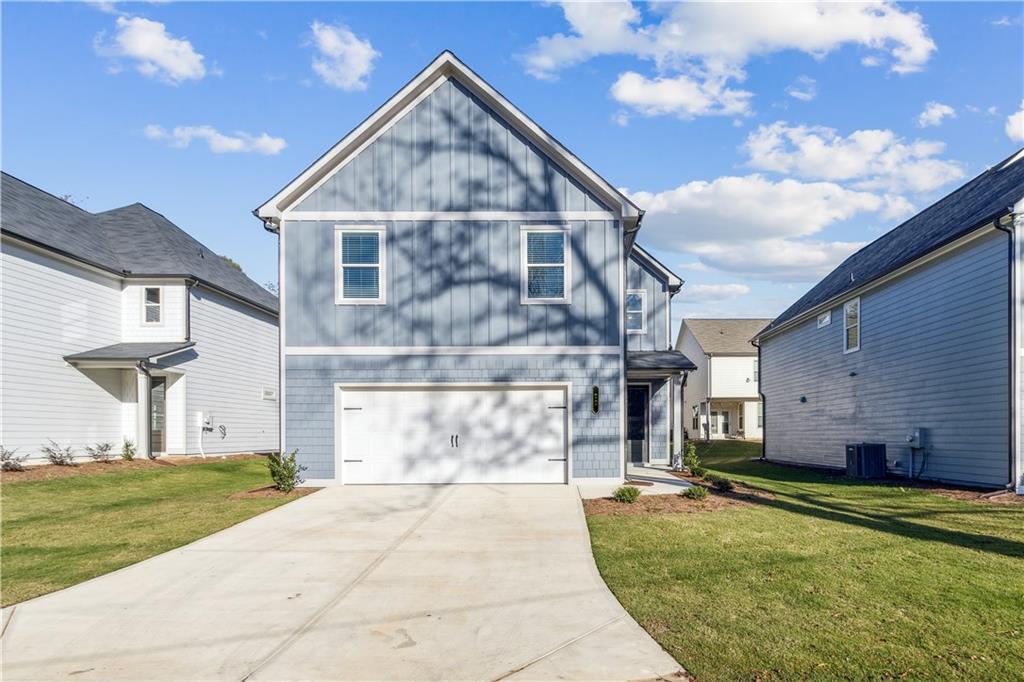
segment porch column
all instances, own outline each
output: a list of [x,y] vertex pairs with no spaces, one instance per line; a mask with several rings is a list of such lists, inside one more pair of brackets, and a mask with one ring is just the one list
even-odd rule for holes
[[137,419],[136,438],[137,447],[136,451],[138,457],[148,457],[150,453],[150,377],[138,367],[136,371],[137,395],[137,408],[136,415]]

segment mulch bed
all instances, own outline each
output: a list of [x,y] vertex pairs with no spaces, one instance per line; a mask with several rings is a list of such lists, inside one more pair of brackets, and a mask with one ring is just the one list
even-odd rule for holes
[[228,460],[262,459],[262,455],[245,454],[228,456],[209,456],[205,459],[197,456],[172,456],[151,460],[144,458],[127,461],[118,459],[108,462],[83,462],[75,466],[39,465],[26,466],[24,471],[4,472],[0,473],[0,482],[6,483],[51,480],[83,476],[110,474],[133,470],[139,470],[199,464]]
[[230,500],[251,499],[258,498],[299,498],[317,491],[322,488],[311,487],[295,488],[291,491],[286,493],[277,489],[272,485],[262,487],[239,493],[235,493],[227,497]]
[[683,497],[678,494],[642,495],[633,503],[617,502],[609,498],[591,499],[583,500],[584,510],[587,516],[627,516],[708,512],[737,507],[748,506],[752,503],[737,496],[712,493],[701,501]]
[[627,479],[625,485],[633,486],[638,487],[646,487],[653,486],[653,482],[646,481]]

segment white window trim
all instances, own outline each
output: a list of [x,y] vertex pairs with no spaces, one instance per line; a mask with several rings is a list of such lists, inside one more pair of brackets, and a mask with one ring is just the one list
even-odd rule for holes
[[817,328],[822,328],[831,324],[831,310],[820,313],[817,317]]
[[[860,298],[858,297],[844,303],[843,308],[843,338],[844,354],[852,353],[860,350],[861,344],[862,322],[862,309],[860,305]],[[847,347],[849,324],[848,325],[847,309],[853,304],[857,304],[857,345],[854,347]]]
[[641,335],[647,333],[647,293],[646,289],[626,289],[626,296],[627,300],[630,295],[637,294],[641,295],[641,325],[640,329],[628,329],[628,313],[630,312],[627,305],[625,310],[626,316],[626,333],[629,335]]
[[[141,294],[141,325],[149,327],[164,325],[163,307],[164,303],[164,287],[160,286],[143,286]],[[155,305],[158,311],[159,320],[153,322],[147,321],[146,314],[147,309],[146,292],[150,289],[157,289],[160,301]]]
[[[335,225],[334,259],[335,279],[335,305],[382,305],[387,303],[387,250],[386,227],[381,225]],[[379,273],[378,279],[379,289],[377,298],[348,298],[344,297],[342,254],[342,233],[373,232],[378,234],[379,244],[378,262],[377,266]],[[352,267],[368,267],[368,264],[357,265],[353,264]]]
[[[569,226],[559,225],[520,225],[521,295],[521,305],[546,305],[550,304],[563,305],[571,303],[572,278],[572,261],[570,231]],[[559,232],[563,234],[564,246],[564,261],[563,296],[558,298],[528,298],[527,234],[540,232]],[[534,266],[544,266],[539,263]]]

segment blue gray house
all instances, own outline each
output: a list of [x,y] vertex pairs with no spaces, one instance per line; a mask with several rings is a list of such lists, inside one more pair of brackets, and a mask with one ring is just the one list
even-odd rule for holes
[[310,484],[374,483],[622,481],[628,458],[637,463],[666,462],[678,447],[682,376],[694,366],[671,347],[669,301],[683,282],[635,243],[643,212],[450,53],[446,51],[368,118],[255,212],[267,229],[279,235],[282,309],[282,450],[297,450]]
[[1021,452],[1022,415],[1021,262],[1024,221],[1024,149],[855,253],[757,335],[764,409],[764,455],[768,460],[842,468],[847,443],[874,442],[886,444],[888,471],[898,475],[992,488],[1011,486],[1024,493],[1024,464]]

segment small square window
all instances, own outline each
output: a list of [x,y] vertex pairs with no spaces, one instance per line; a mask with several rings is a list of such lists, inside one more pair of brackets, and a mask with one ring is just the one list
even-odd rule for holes
[[646,290],[627,290],[625,298],[626,328],[628,334],[643,334],[646,330]]
[[385,228],[354,226],[338,228],[337,235],[338,278],[336,302],[340,304],[380,304],[386,301],[384,286],[386,282]]
[[162,291],[160,287],[144,287],[143,310],[143,319],[145,324],[159,324],[162,320]]
[[560,227],[551,227],[529,228],[522,229],[521,244],[523,268],[522,303],[568,303],[570,280],[569,273],[568,230]]
[[827,326],[831,324],[831,311],[827,311],[818,315],[817,320],[817,328],[821,328]]

